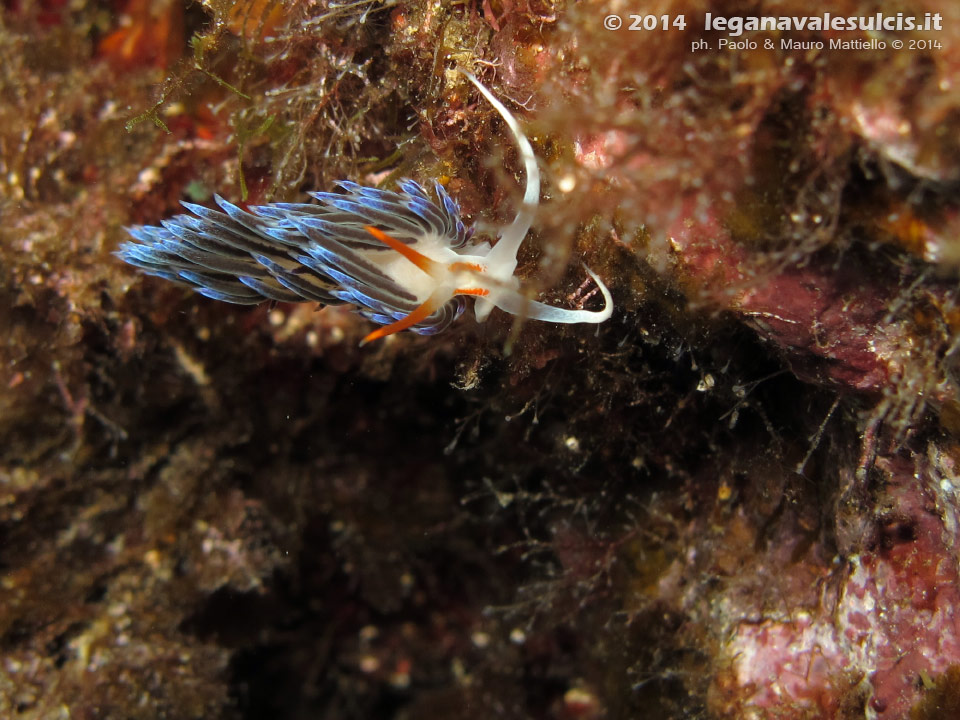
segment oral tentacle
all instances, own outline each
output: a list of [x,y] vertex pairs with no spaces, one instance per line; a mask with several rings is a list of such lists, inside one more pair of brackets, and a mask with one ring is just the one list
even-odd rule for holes
[[506,312],[525,318],[564,324],[587,323],[600,323],[610,318],[613,310],[613,300],[608,288],[592,270],[585,266],[585,270],[597,285],[604,299],[605,305],[603,309],[598,311],[576,310],[552,306],[527,298],[512,288],[500,286],[494,289],[487,298],[488,302]]
[[502,279],[512,275],[517,263],[517,253],[532,224],[539,203],[540,187],[540,174],[533,148],[513,114],[469,71],[460,70],[498,112],[506,123],[512,134],[524,165],[526,180],[526,185],[522,204],[513,222],[500,233],[500,238],[487,257],[490,269],[496,271],[497,277]]

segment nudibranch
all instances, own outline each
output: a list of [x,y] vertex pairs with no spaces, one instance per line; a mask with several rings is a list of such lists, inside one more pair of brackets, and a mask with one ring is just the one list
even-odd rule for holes
[[476,319],[482,323],[494,307],[521,317],[559,323],[598,323],[610,318],[614,305],[608,288],[589,268],[584,267],[603,295],[605,308],[596,311],[555,307],[531,299],[522,294],[515,273],[519,248],[531,225],[539,202],[540,175],[533,149],[513,114],[472,74],[462,71],[501,115],[512,134],[524,166],[526,185],[522,204],[513,222],[501,231],[497,243],[472,242],[474,231],[461,220],[459,206],[439,183],[434,183],[435,200],[414,180],[402,180],[395,192],[344,181],[337,184],[342,192],[310,192],[316,203],[275,203],[243,209],[216,195],[217,210],[184,202],[187,213],[162,221],[161,225],[126,228],[135,241],[122,244],[116,255],[149,274],[190,286],[204,296],[231,303],[256,304],[265,300],[354,305],[357,313],[382,326],[365,336],[364,343],[407,329],[426,336],[446,329],[463,311],[466,297],[473,296]]

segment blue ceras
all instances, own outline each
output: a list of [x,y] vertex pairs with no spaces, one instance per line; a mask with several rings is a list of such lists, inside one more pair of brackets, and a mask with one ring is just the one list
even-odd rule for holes
[[127,228],[136,242],[122,243],[117,256],[153,275],[188,285],[207,297],[239,304],[256,304],[268,299],[285,302],[353,303],[358,313],[383,326],[366,335],[364,343],[407,329],[427,335],[442,331],[463,312],[465,296],[474,296],[476,320],[483,322],[494,307],[522,317],[559,323],[598,323],[610,318],[614,305],[608,288],[589,268],[584,268],[600,289],[605,305],[600,311],[576,310],[550,306],[523,296],[515,272],[519,248],[529,229],[539,203],[540,175],[532,147],[511,112],[469,72],[462,71],[503,118],[515,139],[525,169],[526,186],[521,206],[513,222],[500,232],[497,244],[470,242],[474,232],[460,218],[459,207],[438,182],[434,185],[436,201],[416,181],[402,180],[398,192],[367,187],[345,181],[338,183],[342,193],[310,193],[317,203],[275,203],[242,209],[219,196],[214,197],[223,212],[184,202],[191,214],[178,215],[157,225]]

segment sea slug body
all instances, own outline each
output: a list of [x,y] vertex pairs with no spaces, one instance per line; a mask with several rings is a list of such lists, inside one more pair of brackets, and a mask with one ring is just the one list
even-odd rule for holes
[[492,248],[487,242],[471,242],[474,230],[465,226],[456,203],[438,182],[434,184],[435,198],[413,180],[402,180],[395,191],[367,187],[346,181],[338,183],[341,193],[311,192],[317,203],[276,203],[243,209],[216,195],[217,210],[183,202],[189,212],[163,221],[159,225],[127,228],[134,241],[122,244],[116,255],[149,274],[187,285],[206,297],[233,303],[254,304],[267,300],[353,305],[361,315],[382,326],[364,337],[364,343],[407,329],[427,336],[444,330],[464,311],[466,297],[474,297],[476,320],[483,322],[494,307],[523,317],[559,323],[598,323],[610,318],[614,306],[608,289],[592,271],[585,269],[598,286],[606,304],[601,311],[575,310],[550,306],[524,297],[514,274],[519,248],[530,227],[539,201],[540,176],[532,148],[513,115],[471,74],[463,72],[505,120],[521,153],[526,175],[526,187],[520,211]]

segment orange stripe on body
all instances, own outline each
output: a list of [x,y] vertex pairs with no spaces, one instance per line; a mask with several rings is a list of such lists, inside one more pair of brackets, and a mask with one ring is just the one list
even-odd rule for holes
[[426,256],[418,252],[408,245],[401,242],[375,227],[370,225],[364,227],[370,234],[392,249],[398,252],[415,265],[426,273],[432,275],[436,275],[440,270],[440,264]]
[[460,262],[456,262],[448,265],[450,272],[469,271],[473,271],[481,273],[486,272],[484,266],[476,263]]
[[413,326],[429,317],[441,304],[433,295],[427,300],[403,318],[389,325],[381,327],[367,335],[360,343],[361,346],[373,341],[401,331]]

